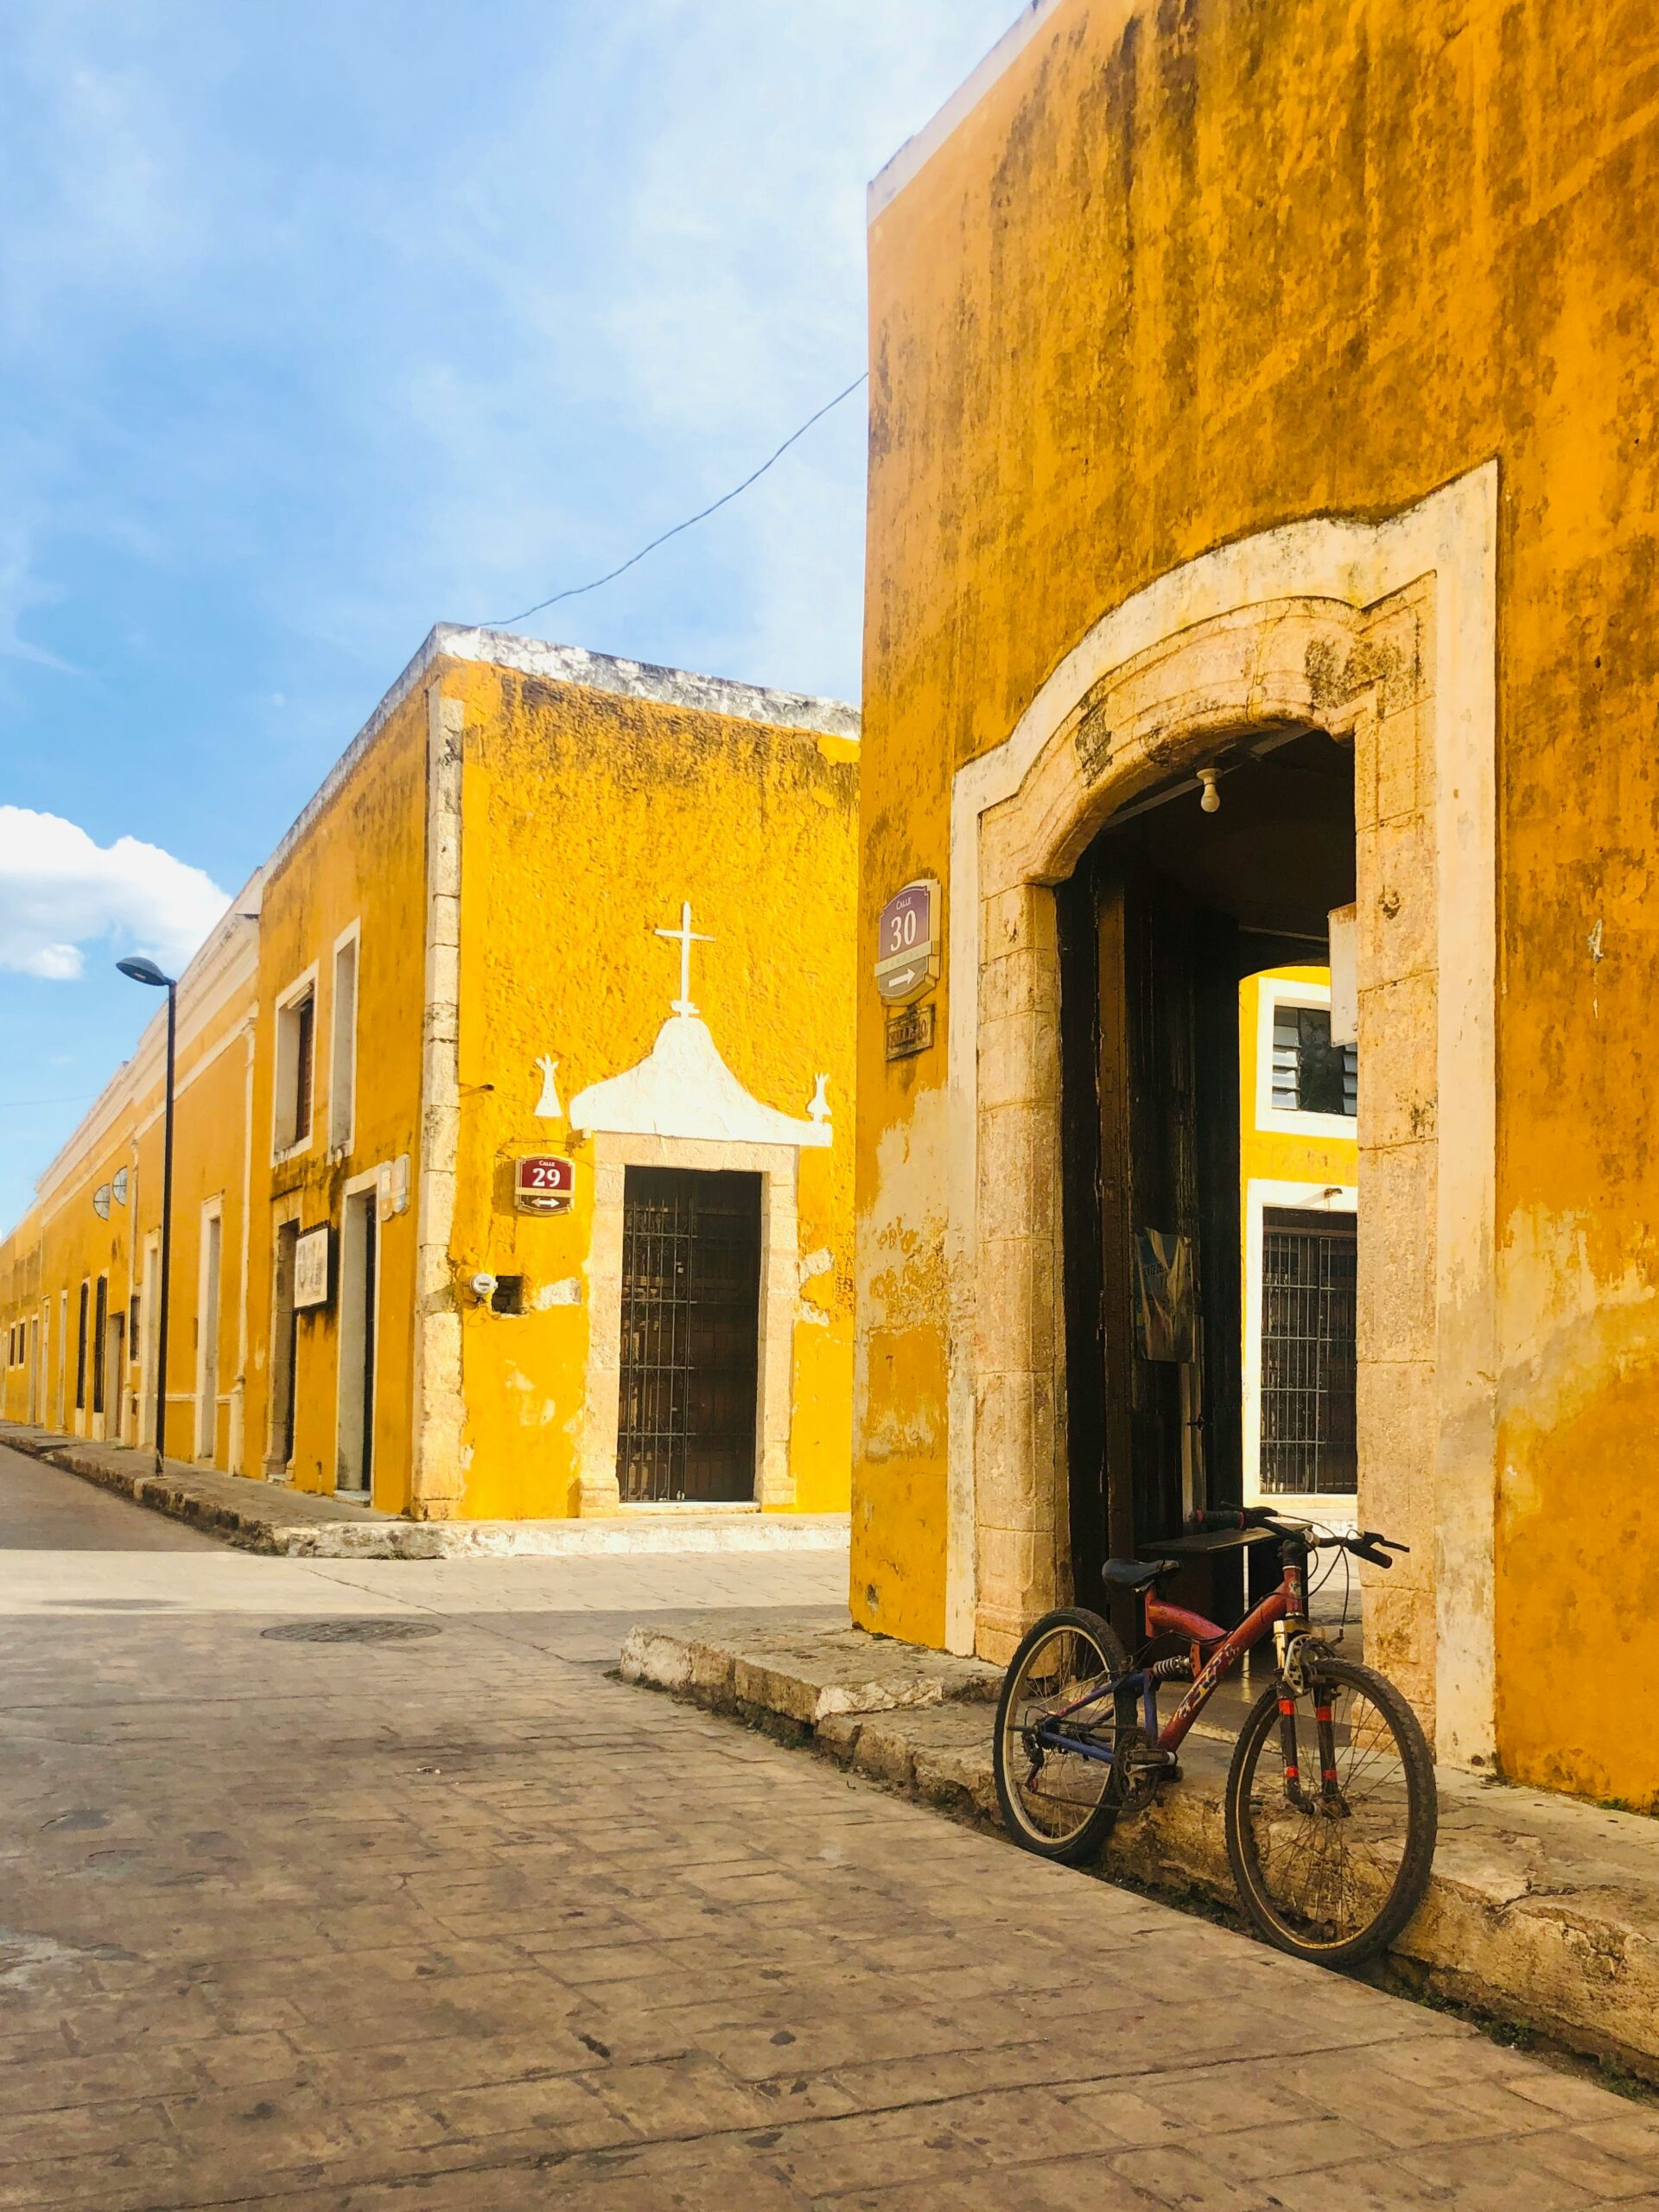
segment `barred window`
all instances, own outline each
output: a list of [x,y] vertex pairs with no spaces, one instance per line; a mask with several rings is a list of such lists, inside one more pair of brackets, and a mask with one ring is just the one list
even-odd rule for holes
[[1356,1045],[1333,1046],[1331,1035],[1331,1015],[1327,1008],[1280,1003],[1274,1009],[1272,1051],[1272,1105],[1275,1110],[1336,1115],[1352,1118],[1357,1115],[1357,1049]]
[[1351,1495],[1357,1488],[1356,1397],[1356,1216],[1268,1208],[1263,1217],[1261,1374],[1260,1482],[1263,1494]]

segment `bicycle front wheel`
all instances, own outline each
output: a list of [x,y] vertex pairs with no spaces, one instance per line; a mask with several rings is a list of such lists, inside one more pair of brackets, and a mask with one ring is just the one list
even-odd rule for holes
[[1062,1608],[1043,1617],[1026,1635],[1009,1665],[999,1700],[993,1750],[995,1779],[1006,1826],[1016,1842],[1040,1856],[1075,1865],[1103,1846],[1116,1817],[1114,1749],[1117,1726],[1113,1698],[1099,1694],[1128,1669],[1127,1656],[1108,1622],[1083,1608]]
[[1328,1654],[1309,1656],[1304,1691],[1294,1695],[1281,1680],[1268,1687],[1248,1716],[1230,1765],[1225,1801],[1226,1848],[1242,1900],[1261,1934],[1283,1951],[1334,1968],[1357,1965],[1385,1949],[1416,1910],[1427,1887],[1437,1831],[1437,1801],[1432,1758],[1421,1726],[1407,1700],[1386,1677],[1355,1662]]

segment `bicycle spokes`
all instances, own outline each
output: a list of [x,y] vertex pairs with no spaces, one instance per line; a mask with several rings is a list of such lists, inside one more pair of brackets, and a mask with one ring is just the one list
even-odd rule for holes
[[1079,1835],[1102,1806],[1113,1783],[1114,1711],[1111,1698],[1101,1694],[1113,1677],[1112,1660],[1086,1630],[1065,1625],[1053,1630],[1027,1654],[1007,1702],[1001,1732],[1002,1763],[1018,1821],[1033,1838],[1059,1846]]
[[1351,1947],[1382,1920],[1402,1883],[1405,1863],[1421,1827],[1421,1786],[1397,1719],[1359,1668],[1311,1673],[1302,1691],[1279,1684],[1275,1726],[1270,1713],[1241,1747],[1246,1770],[1234,1801],[1243,1856],[1247,1863],[1246,1899],[1271,1925],[1268,1931],[1298,1949],[1314,1952]]

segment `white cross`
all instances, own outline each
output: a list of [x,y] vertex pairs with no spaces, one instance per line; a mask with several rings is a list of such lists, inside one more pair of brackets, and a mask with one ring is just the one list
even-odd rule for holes
[[691,907],[687,900],[683,902],[681,923],[678,929],[657,928],[654,934],[679,943],[681,949],[681,981],[679,998],[671,1002],[672,1010],[683,1018],[696,1016],[698,1010],[690,999],[690,947],[694,942],[713,943],[716,940],[711,936],[694,931],[691,927]]

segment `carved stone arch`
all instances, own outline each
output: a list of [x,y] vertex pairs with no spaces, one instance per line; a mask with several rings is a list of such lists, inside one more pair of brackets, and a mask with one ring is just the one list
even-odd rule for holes
[[[949,1641],[1001,1659],[1035,1615],[1068,1593],[1059,1141],[1058,959],[1053,893],[1103,824],[1150,787],[1273,728],[1325,729],[1354,742],[1361,1015],[1359,1399],[1362,1514],[1413,1545],[1410,1559],[1367,1599],[1368,1648],[1431,1714],[1440,1689],[1443,1746],[1477,1761],[1491,1753],[1493,1446],[1491,1258],[1494,1160],[1491,473],[1482,470],[1389,524],[1307,524],[1221,550],[1156,584],[1097,626],[1049,680],[1005,744],[959,772],[953,791],[949,1008],[952,1134]],[[1436,1106],[1442,1085],[1460,1100],[1449,1157]]]

